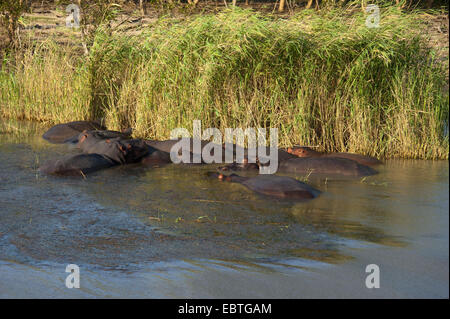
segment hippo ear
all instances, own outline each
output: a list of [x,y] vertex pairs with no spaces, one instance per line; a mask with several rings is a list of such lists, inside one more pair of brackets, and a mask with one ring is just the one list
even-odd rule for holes
[[123,145],[119,145],[118,147],[121,152],[125,154],[126,154],[126,149]]
[[87,134],[83,134],[79,140],[79,143],[85,142],[84,141],[87,137],[88,135]]

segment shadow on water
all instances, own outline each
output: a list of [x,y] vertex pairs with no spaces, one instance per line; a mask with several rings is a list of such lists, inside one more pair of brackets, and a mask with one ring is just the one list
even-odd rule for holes
[[110,269],[136,270],[145,263],[187,259],[201,259],[229,261],[236,267],[241,263],[261,264],[268,263],[275,265],[296,258],[327,263],[345,263],[353,258],[342,247],[362,247],[373,244],[400,247],[408,245],[411,236],[428,221],[422,216],[425,208],[429,214],[439,214],[448,209],[448,162],[400,161],[388,161],[378,175],[361,180],[308,180],[311,184],[323,192],[317,199],[302,203],[270,199],[256,195],[241,185],[220,182],[206,178],[205,174],[212,167],[198,166],[168,166],[161,168],[144,168],[137,165],[109,169],[89,176],[85,179],[44,176],[36,172],[40,162],[76,151],[61,145],[51,145],[40,139],[43,127],[33,126],[28,129],[7,127],[3,124],[0,139],[0,199],[2,211],[0,218],[0,254],[4,260],[30,264],[43,261],[84,264]]

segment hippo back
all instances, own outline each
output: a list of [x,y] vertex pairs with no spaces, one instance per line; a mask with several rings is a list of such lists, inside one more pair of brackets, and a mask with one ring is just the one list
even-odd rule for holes
[[96,122],[88,121],[75,121],[70,123],[59,124],[54,126],[45,132],[42,137],[46,140],[50,142],[55,144],[64,143],[66,140],[78,135],[85,130],[105,130],[106,128],[100,124]]
[[376,158],[368,156],[360,155],[361,154],[347,153],[330,153],[323,156],[327,157],[344,158],[356,161],[357,162],[362,165],[371,166],[379,165],[383,163],[382,162]]
[[346,158],[326,157],[313,157],[309,158],[305,157],[306,158],[296,158],[287,160],[280,163],[279,167],[279,171],[284,172],[306,174],[316,174],[336,176],[344,176],[359,177],[377,174],[377,171],[367,166],[359,164],[355,161]]
[[38,170],[42,172],[48,174],[60,175],[73,176],[77,176],[86,174],[94,172],[98,170],[108,168],[117,164],[109,159],[101,155],[97,154],[78,154],[73,156],[67,156],[60,159],[51,160],[43,164]]
[[304,198],[302,199],[314,198],[320,194],[321,192],[308,185],[295,179],[288,177],[272,175],[258,175],[258,176],[251,178],[245,180],[241,183],[246,186],[250,189],[254,191],[262,194],[284,198]]

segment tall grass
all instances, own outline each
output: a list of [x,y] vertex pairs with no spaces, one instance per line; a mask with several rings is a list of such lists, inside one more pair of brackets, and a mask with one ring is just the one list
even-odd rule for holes
[[0,74],[0,112],[3,117],[15,119],[32,120],[55,123],[70,121],[76,118],[89,118],[90,92],[88,85],[88,72],[78,56],[74,54],[73,48],[57,46],[53,41],[47,41],[17,54],[17,56],[9,56],[8,59],[14,61],[14,65],[6,61]]
[[193,119],[201,119],[203,128],[216,127],[223,131],[227,127],[278,127],[281,145],[301,144],[318,146],[320,150],[357,152],[384,157],[431,158],[448,158],[449,144],[447,134],[449,106],[444,67],[434,61],[434,53],[420,34],[420,20],[417,12],[404,13],[394,7],[381,8],[380,28],[369,29],[365,25],[365,15],[359,11],[352,12],[334,8],[318,11],[306,10],[288,19],[277,19],[247,10],[236,9],[213,15],[206,15],[180,19],[162,18],[138,36],[99,32],[89,57],[74,56],[69,49],[46,44],[45,49],[28,52],[14,71],[0,74],[0,99],[2,116],[56,122],[85,118],[103,117],[111,129],[133,126],[138,137],[167,138],[174,127],[192,128]]

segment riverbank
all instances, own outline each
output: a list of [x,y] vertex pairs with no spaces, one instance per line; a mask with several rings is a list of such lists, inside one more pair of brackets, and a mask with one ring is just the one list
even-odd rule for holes
[[80,54],[76,31],[63,28],[71,41],[58,42],[51,38],[38,42],[24,39],[24,50],[6,60],[0,74],[0,101],[2,117],[43,122],[50,124],[83,119],[101,118],[110,129],[133,127],[137,137],[166,139],[173,128],[184,127],[191,131],[193,120],[201,119],[203,128],[215,127],[222,131],[228,127],[274,127],[279,129],[280,146],[299,144],[317,146],[318,150],[355,152],[385,158],[448,159],[449,148],[448,131],[449,102],[446,72],[448,64],[421,31],[426,24],[421,11],[403,11],[396,7],[386,7],[381,10],[380,28],[366,28],[366,17],[360,10],[351,12],[336,8],[324,10],[303,10],[289,17],[277,17],[243,9],[227,10],[218,13],[172,18],[164,17],[132,30],[111,33],[99,31],[88,57]]

